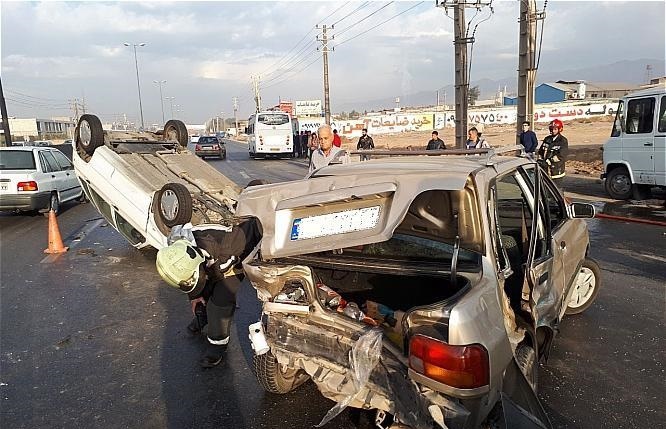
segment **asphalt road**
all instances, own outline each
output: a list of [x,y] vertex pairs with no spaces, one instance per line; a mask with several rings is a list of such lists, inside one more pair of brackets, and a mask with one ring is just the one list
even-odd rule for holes
[[[256,382],[249,365],[251,353],[246,326],[258,319],[259,307],[251,287],[245,283],[240,293],[228,362],[212,370],[201,370],[196,363],[205,345],[202,338],[189,338],[185,328],[191,317],[185,297],[161,283],[154,267],[155,251],[136,251],[103,221],[90,204],[68,204],[57,219],[69,253],[45,258],[47,223],[45,217],[0,214],[0,428],[254,428],[313,427],[334,403],[322,398],[311,382],[285,396],[264,393]],[[549,361],[539,372],[541,397],[555,428],[625,427],[663,427],[666,417],[663,399],[666,392],[664,352],[664,302],[666,279],[666,228],[594,219],[589,221],[593,255],[602,267],[604,286],[594,306],[582,315],[564,318]],[[277,181],[302,178],[307,170],[303,160],[249,160],[245,146],[228,142],[228,160],[210,160],[211,164],[242,185],[255,178]],[[360,415],[346,411],[325,428],[357,428]]]

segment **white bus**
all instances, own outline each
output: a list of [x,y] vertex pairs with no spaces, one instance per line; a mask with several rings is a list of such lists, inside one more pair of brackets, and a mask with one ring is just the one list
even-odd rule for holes
[[293,153],[293,133],[291,117],[287,113],[280,111],[263,111],[254,114],[249,118],[246,133],[248,136],[248,143],[249,157],[254,158],[273,156],[287,156],[291,157]]

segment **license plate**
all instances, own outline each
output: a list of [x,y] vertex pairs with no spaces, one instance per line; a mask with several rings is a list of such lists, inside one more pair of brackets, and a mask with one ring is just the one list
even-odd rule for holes
[[381,211],[381,206],[374,206],[370,207],[353,209],[302,218],[293,219],[290,239],[293,241],[335,235],[364,230],[373,229],[378,223]]
[[278,152],[279,150],[279,148],[271,148],[270,150],[274,152]]

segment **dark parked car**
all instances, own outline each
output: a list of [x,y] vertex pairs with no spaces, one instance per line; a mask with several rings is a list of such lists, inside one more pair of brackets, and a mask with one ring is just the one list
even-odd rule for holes
[[226,147],[222,139],[215,136],[201,136],[196,143],[191,143],[189,149],[193,151],[198,156],[204,158],[208,156],[213,157],[218,157],[221,159],[226,159]]

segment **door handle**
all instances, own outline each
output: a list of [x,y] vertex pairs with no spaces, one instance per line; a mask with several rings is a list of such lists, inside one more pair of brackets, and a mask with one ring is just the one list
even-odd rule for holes
[[53,175],[50,177],[54,178],[57,176]]
[[653,146],[653,143],[644,143],[644,146]]
[[548,280],[549,276],[549,272],[545,272],[538,278],[537,283],[539,284],[543,283]]

